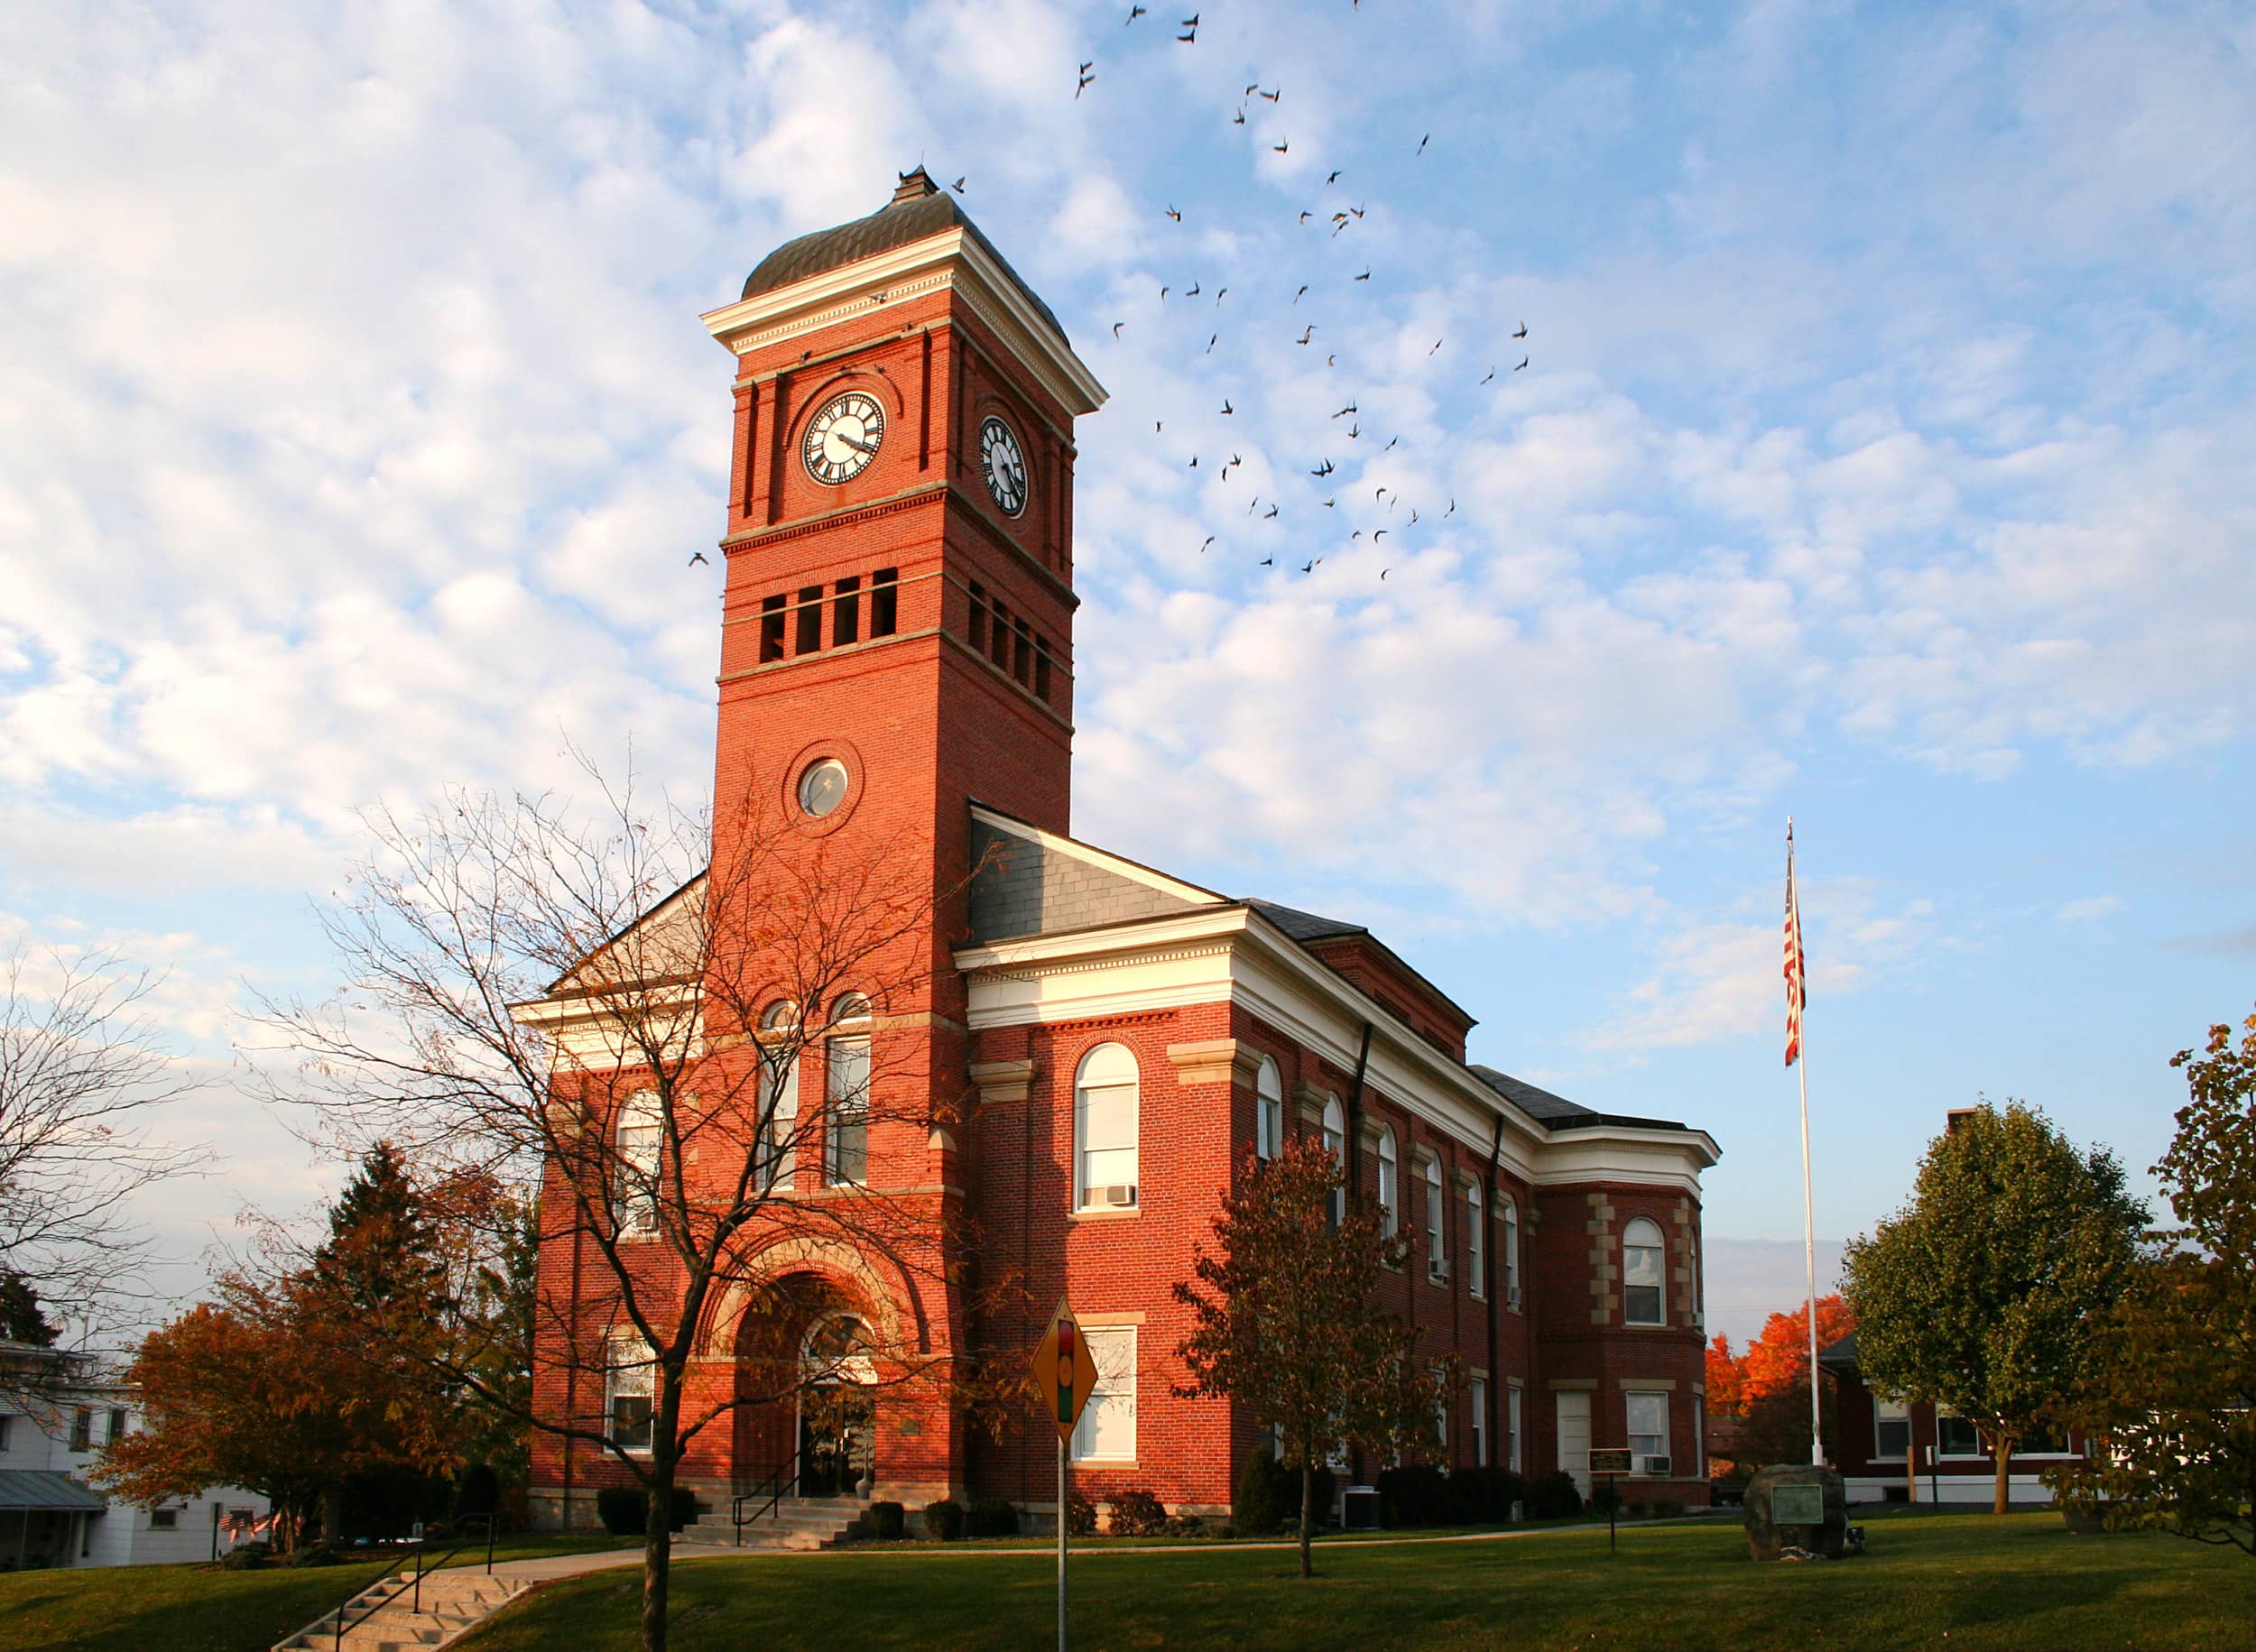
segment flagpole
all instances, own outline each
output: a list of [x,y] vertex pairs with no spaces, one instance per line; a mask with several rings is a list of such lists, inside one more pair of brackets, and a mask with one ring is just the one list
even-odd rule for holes
[[[1801,1145],[1805,1197],[1805,1212],[1807,1306],[1811,1386],[1812,1464],[1819,1466],[1826,1464],[1821,1433],[1815,1282],[1814,1209],[1812,1195],[1806,1066],[1806,1048],[1798,1052],[1798,1071],[1799,1075]],[[1806,1026],[1802,1040],[1806,1046]]]

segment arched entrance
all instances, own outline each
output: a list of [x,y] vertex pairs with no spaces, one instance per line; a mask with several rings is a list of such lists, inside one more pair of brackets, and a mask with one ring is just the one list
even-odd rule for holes
[[874,1472],[875,1372],[867,1328],[856,1315],[843,1312],[816,1322],[805,1338],[800,1357],[802,1378],[798,1404],[799,1494],[804,1497],[864,1497]]

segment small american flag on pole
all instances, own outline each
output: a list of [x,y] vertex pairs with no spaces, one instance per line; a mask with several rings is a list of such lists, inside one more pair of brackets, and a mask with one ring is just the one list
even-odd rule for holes
[[1783,1065],[1791,1067],[1800,1054],[1803,1013],[1806,1004],[1806,967],[1795,883],[1793,829],[1789,816],[1787,837],[1788,854],[1783,931],[1783,971],[1787,1007],[1787,1036]]

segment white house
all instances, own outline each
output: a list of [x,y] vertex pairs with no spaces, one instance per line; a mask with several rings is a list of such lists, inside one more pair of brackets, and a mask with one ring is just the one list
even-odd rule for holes
[[226,1551],[268,1517],[265,1497],[234,1487],[210,1488],[195,1498],[143,1508],[116,1500],[91,1488],[86,1478],[104,1444],[144,1426],[135,1390],[103,1371],[93,1358],[0,1340],[0,1365],[40,1374],[41,1381],[0,1384],[0,1571],[72,1566],[105,1566],[208,1560]]

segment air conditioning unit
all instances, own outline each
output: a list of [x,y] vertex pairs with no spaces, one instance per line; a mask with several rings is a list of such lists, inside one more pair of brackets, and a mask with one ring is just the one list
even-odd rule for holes
[[1437,1281],[1446,1281],[1450,1276],[1450,1267],[1447,1258],[1428,1258],[1428,1269],[1429,1279]]
[[1507,1287],[1505,1293],[1505,1306],[1507,1309],[1516,1311],[1521,1309],[1522,1298],[1521,1287],[1516,1284]]
[[1134,1206],[1137,1202],[1137,1186],[1132,1184],[1107,1185],[1104,1191],[1104,1204],[1115,1208]]
[[1672,1473],[1672,1458],[1666,1455],[1645,1456],[1641,1461],[1641,1472],[1648,1477],[1669,1477]]

